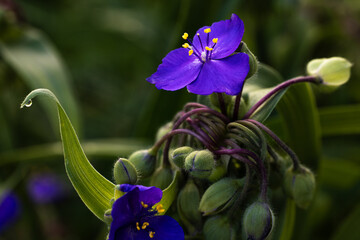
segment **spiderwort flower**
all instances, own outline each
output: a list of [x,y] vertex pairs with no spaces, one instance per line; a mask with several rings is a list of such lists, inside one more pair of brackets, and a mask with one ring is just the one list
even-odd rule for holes
[[233,54],[241,42],[244,31],[244,25],[242,21],[236,14],[232,14],[230,19],[213,23],[210,27],[206,26],[199,29],[191,42],[188,33],[184,33],[182,37],[189,42],[182,44],[183,48],[179,48],[172,51],[165,57],[155,73],[146,80],[153,84],[159,89],[171,91],[177,90],[187,86],[188,91],[195,94],[204,95],[208,95],[215,92],[231,95],[237,95],[241,90],[250,68],[249,63],[249,56],[244,53]]
[[0,193],[0,233],[12,223],[18,216],[20,212],[20,205],[19,201],[17,197],[14,193],[6,191],[7,192],[4,192]]
[[158,213],[165,212],[161,204],[157,205],[156,209],[151,208],[162,199],[162,193],[161,189],[154,187],[147,187],[138,185],[120,184],[120,190],[127,193],[114,202],[111,214],[113,220],[110,226],[109,240],[144,240],[148,239],[155,240],[184,240],[184,233],[181,227],[173,218],[165,215],[161,216],[155,215]]

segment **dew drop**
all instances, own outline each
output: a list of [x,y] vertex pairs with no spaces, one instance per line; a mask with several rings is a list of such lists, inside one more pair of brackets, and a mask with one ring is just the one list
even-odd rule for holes
[[24,106],[29,107],[32,105],[32,101],[30,98],[24,105]]

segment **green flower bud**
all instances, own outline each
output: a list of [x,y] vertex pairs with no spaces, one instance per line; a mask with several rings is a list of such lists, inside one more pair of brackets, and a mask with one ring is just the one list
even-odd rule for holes
[[248,79],[256,73],[258,69],[258,61],[255,55],[250,51],[245,42],[241,42],[241,48],[240,52],[246,53],[249,57],[249,61],[250,69],[246,78]]
[[201,199],[199,209],[205,215],[210,215],[218,213],[226,209],[233,204],[233,203],[238,197],[240,193],[240,189],[242,188],[244,183],[243,179],[224,178],[213,184],[206,190]]
[[194,149],[188,146],[184,146],[176,149],[172,152],[170,157],[173,163],[178,167],[182,169],[184,166],[185,159],[190,153],[194,151]]
[[315,59],[309,62],[307,66],[307,71],[309,75],[316,76],[320,77],[323,81],[325,85],[332,87],[337,87],[345,83],[349,80],[350,76],[350,69],[352,65],[349,61],[343,58],[339,57],[333,57],[331,58]]
[[298,207],[303,208],[307,208],[310,204],[314,196],[316,187],[314,174],[307,168],[301,166],[298,171],[294,171],[292,166],[287,170],[285,174],[285,185],[284,187],[287,194],[292,198],[293,198]]
[[206,240],[220,240],[218,239],[225,240],[232,240],[239,239],[236,235],[236,229],[233,228],[230,221],[226,216],[218,215],[213,217],[212,217],[207,220],[204,225],[204,229],[203,230],[205,237]]
[[245,239],[254,240],[263,240],[267,239],[270,235],[272,231],[274,224],[275,220],[274,215],[268,204],[264,202],[258,201],[248,207],[245,211],[243,221],[243,230],[245,235]]
[[135,168],[133,164],[126,159],[125,158],[122,158],[118,159],[114,166],[114,177],[116,184],[135,184],[137,181],[137,173]]
[[171,169],[169,168],[159,167],[154,173],[151,178],[150,185],[153,186],[157,187],[163,190],[169,186],[172,181],[173,177],[173,173]]
[[[218,96],[218,93],[214,93],[210,95],[209,94],[209,98],[212,105],[218,109],[221,109]],[[232,97],[232,96],[226,94],[220,93],[222,94],[225,106],[227,106],[231,103]]]
[[140,175],[144,178],[149,176],[154,172],[156,161],[156,156],[152,154],[149,150],[139,150],[130,155],[129,159],[128,160],[133,164]]
[[105,211],[104,216],[104,221],[107,225],[111,226],[110,225],[113,219],[111,213],[112,209],[109,209]]
[[172,122],[169,122],[159,128],[156,135],[156,141],[160,140],[161,138],[172,130],[172,126],[173,126]]
[[212,153],[208,150],[203,150],[199,151],[194,151],[187,156],[185,160],[185,164],[184,167],[186,171],[189,171],[192,176],[198,178],[206,178],[210,176],[214,166],[214,157]]
[[227,167],[231,156],[223,155],[220,159],[215,162],[215,166],[211,174],[208,178],[209,181],[214,182],[218,180],[224,176],[227,172]]
[[200,211],[199,212],[200,195],[199,191],[197,187],[191,179],[189,179],[185,186],[180,192],[177,199],[177,207],[180,218],[185,225],[189,231],[191,233],[201,229],[201,223],[202,219]]

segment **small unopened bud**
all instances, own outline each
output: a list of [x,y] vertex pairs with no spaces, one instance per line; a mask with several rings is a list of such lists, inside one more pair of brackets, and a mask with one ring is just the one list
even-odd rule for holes
[[207,220],[204,225],[204,230],[203,230],[205,237],[206,240],[226,240],[239,239],[240,235],[239,238],[236,233],[236,229],[233,227],[234,223],[233,223],[224,215],[217,215],[207,219]]
[[243,228],[245,235],[245,239],[254,240],[263,240],[267,239],[270,235],[272,231],[274,224],[275,220],[274,215],[268,204],[264,202],[258,201],[251,205],[245,210],[243,222]]
[[240,190],[243,185],[244,181],[241,179],[224,178],[208,187],[201,199],[199,209],[205,215],[210,215],[218,213],[226,209],[233,204],[233,202],[237,199],[238,195],[235,193],[240,193]]
[[209,181],[214,182],[218,180],[224,176],[227,172],[227,168],[229,160],[230,160],[230,156],[224,155],[222,157],[215,162],[215,165],[210,176],[208,178]]
[[294,170],[292,166],[286,171],[284,180],[286,193],[292,198],[293,198],[298,207],[303,208],[307,208],[311,203],[314,196],[316,187],[314,174],[306,167],[300,166],[299,170]]
[[214,157],[212,153],[208,150],[202,150],[200,151],[195,151],[191,153],[186,157],[185,162],[185,170],[190,172],[189,173],[194,177],[199,178],[206,178],[210,176],[214,166]]
[[340,57],[333,57],[331,58],[315,59],[309,62],[307,66],[307,71],[309,75],[320,77],[325,85],[332,87],[337,87],[345,83],[349,80],[350,76],[350,69],[352,65],[349,61],[344,58]]
[[140,150],[138,151],[137,151],[132,154],[131,155],[128,160],[134,165],[136,169],[140,174],[140,176],[145,178],[146,177],[150,176],[154,171],[156,162],[156,156],[152,154],[149,150]]
[[109,209],[105,211],[104,216],[104,222],[108,225],[110,225],[113,219],[111,213],[112,209]]
[[240,52],[246,53],[249,57],[249,61],[250,69],[246,78],[248,79],[256,73],[258,69],[258,61],[256,57],[250,50],[245,42],[241,42],[241,48]]
[[162,166],[155,170],[155,171],[151,178],[151,180],[150,185],[153,186],[157,187],[163,190],[169,186],[172,181],[173,177],[173,173],[171,169],[170,168],[162,167]]
[[169,122],[159,128],[156,135],[156,141],[160,140],[161,138],[172,130],[172,126],[173,126],[172,122]]
[[137,181],[137,173],[135,168],[133,164],[126,159],[122,158],[118,159],[114,166],[114,177],[116,184],[135,184]]
[[178,148],[174,150],[171,154],[171,159],[174,164],[178,167],[182,169],[184,166],[185,159],[190,153],[194,151],[194,149],[188,146],[185,146]]
[[187,227],[190,232],[193,232],[197,230],[200,230],[201,226],[201,222],[202,220],[200,210],[199,212],[200,195],[199,191],[197,187],[191,179],[190,179],[179,193],[177,201],[177,207],[179,215],[183,223],[190,223],[185,225],[187,226]]

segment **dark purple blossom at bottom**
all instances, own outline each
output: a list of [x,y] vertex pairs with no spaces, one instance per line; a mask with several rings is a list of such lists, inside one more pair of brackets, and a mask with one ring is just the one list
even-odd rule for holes
[[20,212],[20,204],[18,199],[16,195],[10,192],[4,192],[0,194],[0,233],[10,225],[18,216]]
[[109,240],[144,240],[148,239],[153,240],[184,240],[184,232],[176,220],[168,216],[160,216],[155,214],[162,212],[161,206],[155,210],[151,207],[162,199],[162,193],[161,189],[154,187],[147,187],[139,185],[134,185],[122,184],[120,190],[127,193],[114,202],[111,215],[113,219],[110,227]]

